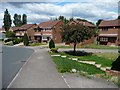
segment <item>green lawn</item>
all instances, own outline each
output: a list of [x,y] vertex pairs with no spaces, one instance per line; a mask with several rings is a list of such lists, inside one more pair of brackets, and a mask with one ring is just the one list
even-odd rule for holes
[[116,60],[119,55],[119,54],[111,52],[109,52],[105,53],[107,52],[101,53],[97,52],[99,53],[93,53],[99,57],[107,58],[113,61]]
[[58,57],[52,57],[52,58],[55,63],[57,68],[60,73],[69,72],[73,69],[75,69],[81,72],[85,72],[90,75],[99,74],[104,74],[104,72],[92,65],[85,64],[81,63],[76,62],[78,61],[73,61],[66,58]]
[[50,53],[52,54],[56,54],[65,55],[69,58],[78,58],[78,60],[85,61],[95,61],[97,65],[98,64],[101,64],[103,68],[104,67],[111,67],[112,62],[115,61],[118,56],[118,55],[119,54],[115,53],[110,52],[112,53],[96,53],[88,55],[82,56],[78,56],[70,55],[66,53],[62,52],[58,52],[60,53]]
[[79,60],[86,61],[95,61],[97,65],[98,64],[101,64],[103,68],[104,67],[111,67],[111,65],[113,61],[109,59],[101,57],[99,57],[96,55],[90,55],[86,56],[81,56],[80,55]]
[[29,46],[35,46],[46,45],[46,43],[30,43]]
[[82,48],[86,48],[99,49],[117,49],[119,48],[115,46],[115,47],[104,45],[99,45],[93,44],[89,44],[87,45],[83,45]]
[[[84,48],[97,49],[118,49],[118,47],[116,45],[115,47],[104,45],[100,45],[92,44],[88,44],[86,45],[78,46],[77,44],[76,48]],[[65,45],[61,45],[63,46],[55,46],[58,48],[73,48],[73,46]],[[48,46],[45,47],[48,48]]]

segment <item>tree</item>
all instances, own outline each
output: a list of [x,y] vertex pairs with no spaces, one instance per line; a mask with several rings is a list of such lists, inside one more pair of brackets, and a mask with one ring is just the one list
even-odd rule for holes
[[49,43],[49,48],[52,49],[50,48],[55,48],[55,44],[53,40],[51,39]]
[[64,21],[64,16],[59,16],[59,18],[58,19],[62,21]]
[[120,15],[119,14],[118,19],[120,19]]
[[12,40],[15,36],[15,33],[11,31],[6,31],[5,35],[6,35],[7,38],[12,38]]
[[15,14],[14,13],[14,18],[13,22],[16,27],[22,26],[21,15]]
[[71,18],[70,17],[69,21],[73,21],[75,19]]
[[7,8],[5,12],[4,11],[4,16],[3,21],[5,30],[8,31],[10,28],[12,23],[11,16],[8,11]]
[[74,54],[76,50],[76,45],[81,42],[82,42],[87,39],[91,37],[93,34],[93,30],[86,26],[84,26],[80,24],[75,24],[71,25],[64,25],[62,28],[61,37],[62,35],[62,41],[68,43],[72,43],[74,46]]
[[99,19],[96,24],[97,26],[101,23],[102,19]]
[[25,46],[28,46],[29,42],[28,36],[25,32],[23,39],[23,42]]
[[22,25],[27,24],[27,15],[25,14],[23,14],[22,19]]
[[112,63],[112,68],[110,69],[120,71],[120,54],[117,59]]
[[60,20],[64,22],[64,24],[66,24],[70,21],[68,20],[63,16],[59,16],[58,20]]

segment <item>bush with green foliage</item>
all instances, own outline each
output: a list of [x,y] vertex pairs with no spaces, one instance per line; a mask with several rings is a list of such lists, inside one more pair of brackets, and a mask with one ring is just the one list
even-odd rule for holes
[[19,42],[23,42],[23,38],[18,38]]
[[51,48],[51,51],[57,53],[58,53],[58,48]]
[[19,42],[18,38],[14,38],[12,41],[14,45],[19,43]]
[[14,45],[16,44],[20,44],[18,43],[23,42],[23,39],[22,38],[14,38],[12,41]]
[[6,31],[5,35],[6,35],[7,38],[14,38],[15,37],[15,33],[11,31]]
[[29,45],[29,41],[28,36],[25,32],[23,39],[23,42],[25,46],[28,46]]
[[120,71],[120,54],[117,59],[112,63],[112,68],[111,69],[113,70]]
[[55,48],[55,44],[53,40],[51,39],[49,43],[49,48],[52,49],[50,48]]

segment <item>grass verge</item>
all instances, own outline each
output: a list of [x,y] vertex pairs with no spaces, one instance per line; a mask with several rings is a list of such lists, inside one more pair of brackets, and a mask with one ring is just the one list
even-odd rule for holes
[[80,48],[85,48],[98,49],[118,49],[118,47],[116,45],[115,47],[104,45],[91,44],[87,44],[89,45],[84,45]]
[[103,74],[105,73],[101,70],[92,65],[85,64],[81,63],[79,63],[76,61],[69,60],[68,58],[56,57],[52,57],[52,58],[55,63],[57,68],[60,73],[71,72],[72,69],[75,69],[80,72],[85,72],[87,74],[92,75],[99,74]]
[[86,61],[95,61],[97,65],[98,64],[101,64],[103,68],[104,67],[111,67],[111,65],[113,61],[109,59],[101,57],[99,57],[96,55],[90,55],[86,56],[83,56],[79,57],[79,60]]
[[[91,44],[86,44],[88,45],[83,45],[81,46],[77,45],[76,48],[83,48],[96,49],[118,49],[118,47],[116,46],[112,47],[112,46],[103,45]],[[63,45],[59,46],[55,46],[58,48],[75,48],[72,46],[66,45]],[[45,47],[48,48],[48,46]]]
[[[107,53],[109,52],[103,53],[96,53],[92,54],[84,52],[78,51],[78,54],[76,56],[71,54],[72,53],[59,52],[59,54],[64,55],[65,55],[69,58],[78,58],[78,60],[83,61],[93,61],[97,63],[95,64],[101,64],[103,68],[104,67],[111,67],[112,62],[116,60],[118,56],[118,54],[116,53]],[[51,54],[55,54],[57,53],[53,53]]]
[[46,43],[30,43],[29,46],[35,46],[46,45]]

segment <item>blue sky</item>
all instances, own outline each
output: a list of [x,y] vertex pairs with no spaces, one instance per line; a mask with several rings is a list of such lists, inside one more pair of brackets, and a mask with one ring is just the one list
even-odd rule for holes
[[[3,7],[1,8],[0,9],[0,27],[2,26],[3,18],[5,9],[9,9],[8,10],[11,15],[12,20],[15,13],[20,14],[27,14],[28,18],[28,23],[38,23],[59,17],[61,15],[65,16],[68,19],[72,17],[75,18],[82,18],[90,21],[96,23],[96,21],[100,19],[109,20],[116,19],[118,15],[118,1],[120,0],[104,0],[102,3],[101,0],[94,0],[94,3],[93,0],[69,0],[69,3],[68,0],[61,0],[61,2],[58,1],[60,0],[51,0],[51,2],[46,0],[44,0],[40,2],[40,0],[36,1],[36,3],[32,1],[29,2],[29,3],[24,0],[20,2],[5,2],[6,0],[3,0],[5,1],[0,3],[0,7]],[[12,25],[14,25],[13,23]],[[10,0],[7,0],[8,1]]]

